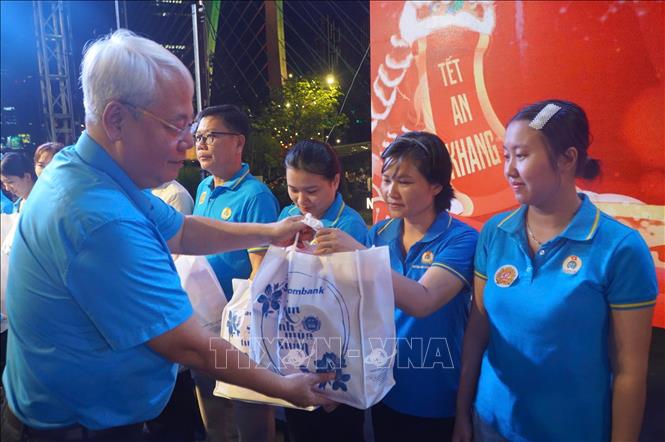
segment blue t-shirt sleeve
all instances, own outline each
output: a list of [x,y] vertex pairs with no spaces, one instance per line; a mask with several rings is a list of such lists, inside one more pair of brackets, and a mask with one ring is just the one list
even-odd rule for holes
[[362,244],[366,244],[368,240],[368,230],[364,222],[361,218],[353,217],[351,216],[345,219],[341,219],[338,223],[338,226],[341,230],[350,235],[357,241]]
[[472,229],[468,228],[463,230],[448,241],[436,252],[431,266],[438,267],[448,270],[463,281],[467,286],[471,287],[473,276],[474,254],[478,237],[478,233]]
[[[245,210],[245,216],[242,222],[267,223],[275,222],[277,219],[278,204],[275,197],[270,193],[260,192],[250,199]],[[248,249],[249,253],[267,250],[267,246],[261,246]]]
[[657,281],[654,264],[647,245],[638,232],[633,230],[623,239],[615,250],[608,264],[607,273],[607,300],[612,309],[634,309],[654,305],[658,292]]
[[488,278],[487,262],[490,242],[492,234],[496,231],[497,227],[494,219],[487,221],[481,230],[475,251],[474,266],[474,275],[482,279],[487,280]]
[[178,326],[191,316],[192,308],[186,293],[182,290],[179,279],[169,253],[164,248],[155,231],[148,224],[130,221],[112,221],[93,231],[87,238],[67,269],[66,282],[72,296],[95,325],[100,333],[113,349],[120,350],[139,345]]
[[155,222],[163,238],[167,241],[177,233],[182,226],[184,219],[184,215],[179,212],[159,198],[155,196],[149,191],[145,191],[144,194],[151,199],[152,209],[151,217]]

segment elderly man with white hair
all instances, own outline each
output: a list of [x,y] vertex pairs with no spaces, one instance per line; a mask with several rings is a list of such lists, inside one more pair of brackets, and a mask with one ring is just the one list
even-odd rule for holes
[[332,379],[332,375],[299,374],[285,378],[256,366],[234,347],[204,330],[192,316],[192,308],[178,277],[170,254],[210,254],[269,243],[286,244],[306,226],[294,217],[274,224],[227,223],[206,218],[181,215],[145,190],[174,179],[193,143],[191,131],[193,83],[187,68],[172,54],[154,42],[121,29],[89,46],[83,58],[81,79],[86,115],[86,129],[75,145],[63,150],[43,173],[24,208],[11,253],[7,305],[10,320],[7,365],[3,378],[7,405],[3,409],[2,440],[140,440],[142,423],[158,415],[169,399],[176,376],[176,362],[197,369],[217,378],[301,405],[328,403],[314,388],[317,383]]

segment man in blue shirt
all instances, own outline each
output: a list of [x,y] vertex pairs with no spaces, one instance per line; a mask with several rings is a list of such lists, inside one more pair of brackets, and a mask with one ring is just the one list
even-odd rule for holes
[[[248,164],[242,162],[242,155],[249,135],[250,125],[247,116],[237,107],[230,105],[221,105],[204,109],[197,118],[199,122],[195,135],[197,157],[203,169],[212,174],[199,184],[193,214],[230,222],[252,222],[267,223],[276,221],[279,207],[278,202],[268,187],[253,176],[250,172]],[[258,268],[268,247],[259,247],[246,250],[239,250],[206,256],[218,278],[228,300],[233,294],[231,282],[233,278],[248,279]]]
[[[198,187],[193,214],[230,222],[246,222],[269,223],[277,220],[278,202],[267,186],[254,177],[250,172],[249,165],[242,162],[242,156],[250,131],[249,118],[239,109],[231,104],[205,108],[197,117],[199,123],[194,136],[197,156],[202,168],[211,174]],[[233,296],[232,279],[247,279],[257,271],[268,247],[258,247],[215,254],[207,256],[228,300]],[[235,424],[242,440],[274,440],[275,434],[273,408],[267,405],[251,404],[240,401],[233,401]],[[214,380],[198,372],[194,372],[199,403],[209,437],[223,439],[226,423],[224,417],[230,415],[228,400],[212,396]]]
[[120,29],[89,46],[83,58],[81,78],[86,116],[86,131],[74,146],[64,149],[45,170],[24,209],[11,250],[6,309],[9,317],[8,362],[2,378],[7,400],[3,411],[2,440],[140,440],[142,422],[159,414],[169,398],[176,376],[176,363],[193,367],[215,377],[303,405],[324,402],[311,388],[323,378],[305,374],[287,379],[256,367],[228,343],[206,332],[192,316],[192,307],[180,284],[170,253],[196,255],[271,243],[287,244],[304,225],[293,218],[277,224],[225,223],[195,216],[184,217],[145,190],[174,179],[193,143],[191,132],[193,82],[189,71],[175,56],[158,44]]

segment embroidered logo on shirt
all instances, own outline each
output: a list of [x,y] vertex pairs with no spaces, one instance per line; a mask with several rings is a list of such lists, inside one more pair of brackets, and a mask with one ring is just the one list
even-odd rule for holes
[[229,207],[227,207],[223,209],[221,213],[221,217],[223,220],[227,220],[231,217],[232,211]]
[[433,258],[434,258],[433,252],[429,251],[427,251],[422,254],[421,261],[424,264],[430,264],[433,262]]
[[204,203],[207,195],[207,192],[203,191],[205,192],[202,192],[199,198],[198,204],[200,205]]
[[495,272],[494,277],[494,281],[497,286],[504,288],[509,287],[516,279],[518,275],[518,272],[516,267],[512,265],[503,265]]
[[562,268],[563,272],[569,274],[576,274],[582,266],[582,259],[575,255],[570,255],[563,261]]

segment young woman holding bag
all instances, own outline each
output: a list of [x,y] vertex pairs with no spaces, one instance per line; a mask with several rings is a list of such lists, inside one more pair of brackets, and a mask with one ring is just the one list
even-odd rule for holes
[[[335,151],[328,144],[313,140],[305,140],[297,143],[288,152],[285,158],[286,178],[289,196],[294,203],[284,208],[280,214],[279,220],[290,216],[310,214],[321,221],[324,226],[346,232],[357,241],[364,242],[367,236],[367,228],[361,216],[353,209],[346,205],[338,191],[341,175],[341,167]],[[330,412],[320,408],[311,412],[292,409],[285,409],[288,430],[291,440],[295,442],[318,441],[326,442],[345,441],[352,442],[363,441],[364,411],[345,405],[340,405]]]

